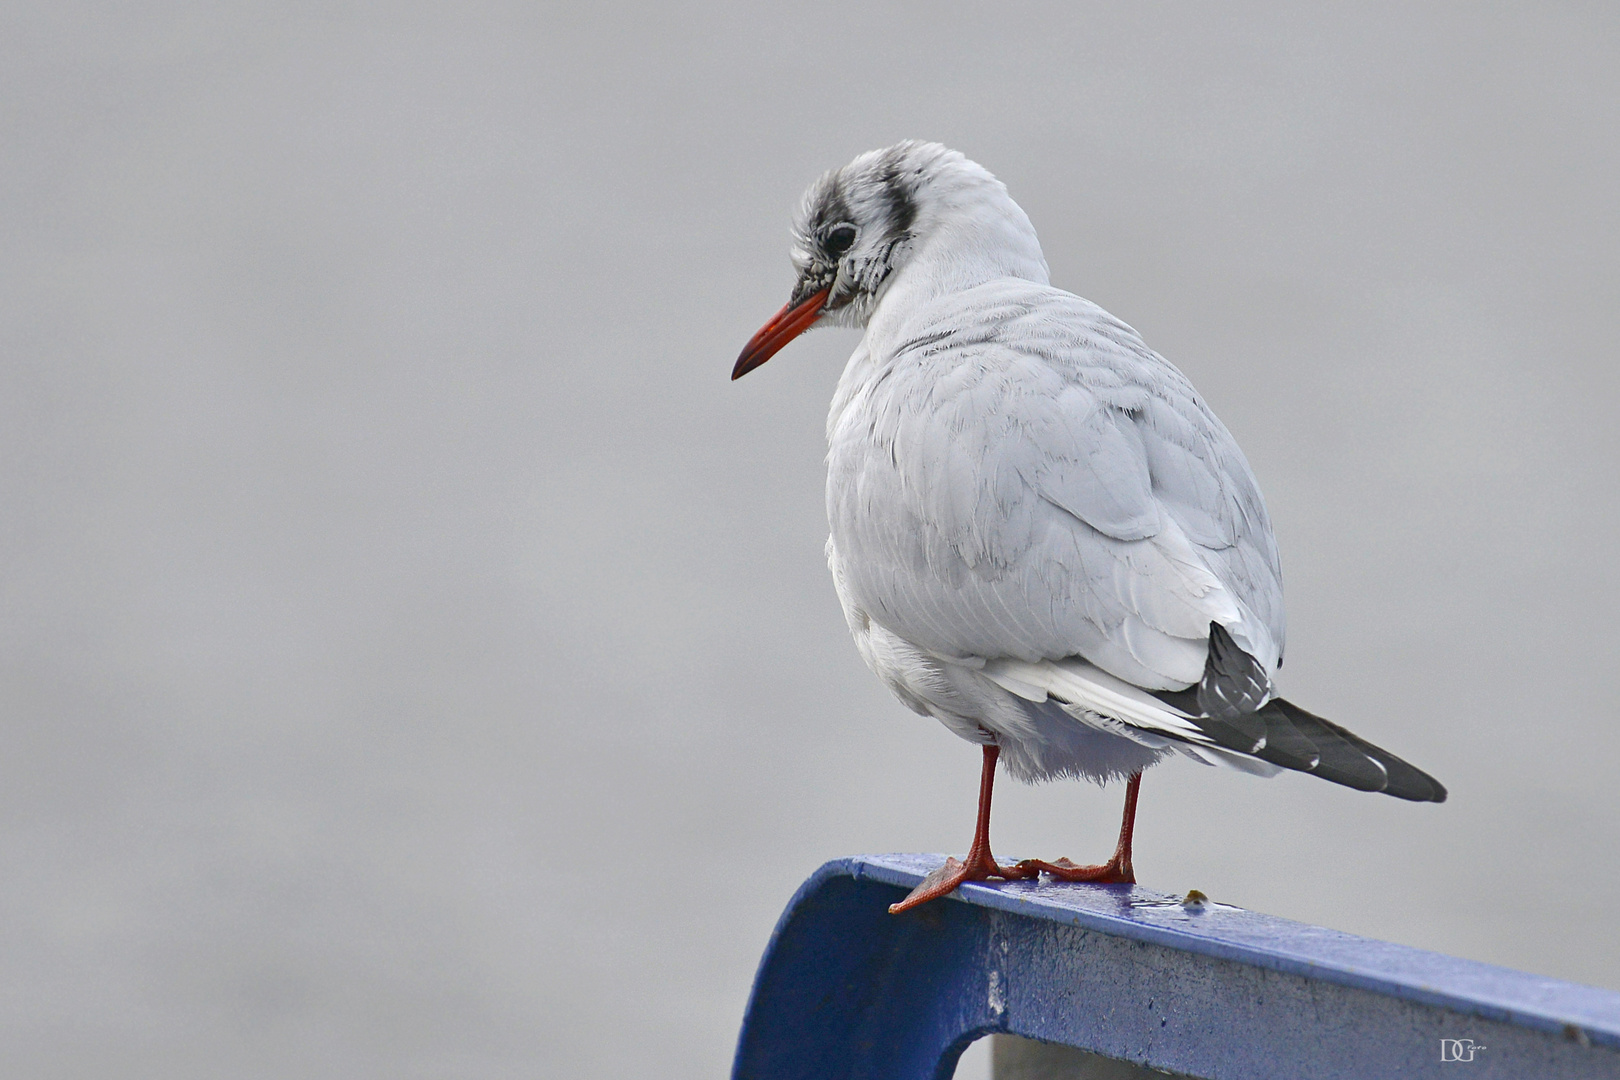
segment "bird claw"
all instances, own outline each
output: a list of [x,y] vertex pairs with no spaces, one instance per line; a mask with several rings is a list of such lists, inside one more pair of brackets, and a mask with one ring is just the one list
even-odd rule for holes
[[1038,860],[1022,860],[1014,869],[1024,872],[1024,876],[1032,877],[1039,873],[1067,882],[1083,882],[1113,884],[1135,884],[1134,872],[1129,862],[1122,860],[1117,853],[1107,864],[1083,866],[1063,857],[1053,862]]
[[891,914],[898,914],[935,899],[948,895],[965,882],[978,882],[997,878],[1010,881],[1034,877],[1034,871],[1024,871],[1023,864],[1002,867],[986,854],[980,857],[970,854],[968,863],[949,856],[943,865],[928,875],[901,901],[888,907]]

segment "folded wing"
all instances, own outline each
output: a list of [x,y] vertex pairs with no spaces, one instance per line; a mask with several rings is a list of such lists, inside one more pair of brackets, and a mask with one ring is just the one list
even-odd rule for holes
[[1152,690],[1178,690],[1198,683],[1205,666],[1209,624],[1219,623],[1271,676],[1280,661],[1284,634],[1280,573],[1270,525],[1254,478],[1235,442],[1180,372],[1148,349],[1131,329],[1079,297],[1028,282],[1004,280],[951,296],[948,305],[919,315],[884,362],[888,371],[868,389],[865,403],[830,426],[829,517],[847,588],[862,610],[905,639],[944,657],[1010,658],[1028,663],[1075,657],[1129,684]]

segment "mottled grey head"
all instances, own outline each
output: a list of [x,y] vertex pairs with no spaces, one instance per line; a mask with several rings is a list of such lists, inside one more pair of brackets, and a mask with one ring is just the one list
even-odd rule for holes
[[807,192],[794,219],[792,260],[799,277],[791,299],[798,302],[824,288],[829,292],[822,314],[830,325],[864,326],[883,285],[911,252],[918,213],[918,200],[934,165],[953,152],[938,144],[909,141],[861,156],[844,168],[826,173]]
[[734,379],[765,362],[790,340],[814,324],[861,326],[868,320],[884,286],[912,252],[919,194],[944,159],[966,160],[938,143],[908,141],[860,156],[842,168],[826,173],[809,188],[794,219],[791,257],[798,276],[787,306],[749,342],[732,373]]
[[792,339],[813,325],[865,327],[888,288],[925,249],[938,255],[931,269],[970,267],[984,280],[989,276],[1014,275],[1045,281],[1046,267],[1028,219],[989,172],[942,144],[910,140],[862,155],[843,168],[827,173],[809,188],[794,219],[791,257],[798,276],[787,305],[749,341],[733,370],[734,379],[762,364]]

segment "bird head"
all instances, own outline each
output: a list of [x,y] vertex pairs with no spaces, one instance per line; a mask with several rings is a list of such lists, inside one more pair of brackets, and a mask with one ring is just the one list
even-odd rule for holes
[[1018,276],[1046,282],[1046,266],[1029,220],[989,171],[940,144],[913,140],[861,155],[847,165],[824,175],[807,190],[794,221],[791,258],[798,277],[787,304],[745,346],[732,372],[733,380],[761,365],[795,337],[817,324],[865,328],[885,295],[918,262],[927,264],[938,284],[962,287],[997,276]]

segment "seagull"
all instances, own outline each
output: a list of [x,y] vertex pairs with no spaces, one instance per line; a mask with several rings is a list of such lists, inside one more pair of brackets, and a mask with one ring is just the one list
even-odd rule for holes
[[[849,629],[864,661],[905,705],[983,748],[976,829],[966,859],[950,858],[890,911],[896,914],[950,893],[965,881],[1034,879],[1133,884],[1132,839],[1142,772],[1174,753],[1265,777],[1289,768],[1356,789],[1419,802],[1444,802],[1447,790],[1431,776],[1345,729],[1275,695],[1286,633],[1279,554],[1257,479],[1233,437],[1180,370],[1149,348],[1134,329],[1080,296],[1055,288],[1031,221],[990,171],[939,143],[907,141],[862,155],[811,185],[794,220],[791,258],[798,277],[786,305],[746,343],[731,374],[740,379],[812,326],[842,326],[864,331],[837,384],[827,423],[827,559]],[[1025,783],[1062,778],[1127,781],[1121,831],[1112,857],[1100,866],[1038,860],[999,865],[988,841],[997,760]]]

